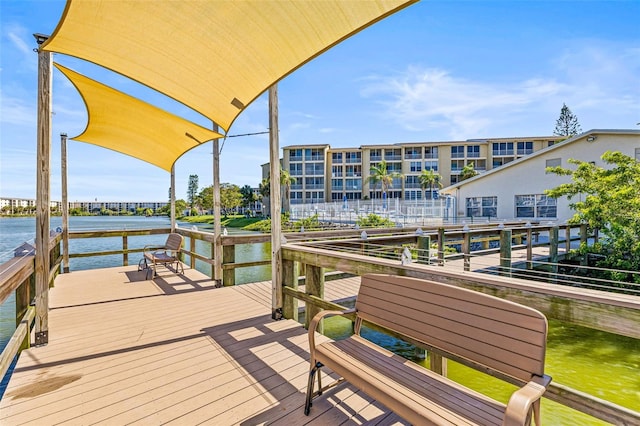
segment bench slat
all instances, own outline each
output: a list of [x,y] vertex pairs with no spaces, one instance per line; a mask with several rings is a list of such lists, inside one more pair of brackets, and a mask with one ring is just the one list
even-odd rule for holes
[[[524,381],[530,380],[532,374],[542,375],[544,370],[544,358],[546,343],[546,318],[536,311],[501,299],[453,286],[405,277],[386,277],[375,279],[375,275],[363,277],[356,305],[359,316],[363,319],[406,335],[416,340],[443,350],[483,364],[491,368]],[[528,317],[528,329],[521,329],[519,334],[515,337],[511,317]],[[470,315],[457,309],[455,305],[465,308],[457,302],[465,299],[471,302],[475,315]],[[449,300],[446,306],[433,303],[434,295],[440,296],[438,301]]]
[[338,342],[329,342],[319,345],[317,355],[319,360],[331,365],[332,369],[372,397],[380,401],[402,417],[416,424],[461,425],[492,424],[501,424],[504,410],[503,405],[481,394],[465,388],[450,380],[421,367],[369,342],[357,335]]

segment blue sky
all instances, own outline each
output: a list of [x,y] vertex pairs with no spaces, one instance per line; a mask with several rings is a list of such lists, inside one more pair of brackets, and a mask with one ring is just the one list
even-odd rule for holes
[[[374,25],[322,55],[279,83],[280,145],[327,143],[334,147],[405,142],[461,140],[473,138],[551,135],[564,102],[578,118],[582,129],[639,129],[640,109],[640,1],[422,1]],[[37,58],[33,33],[52,34],[64,8],[64,0],[0,0],[0,196],[35,198]],[[157,167],[90,144],[68,141],[68,188],[70,200],[97,200],[166,201],[170,182],[169,174]],[[72,137],[81,133],[86,125],[86,108],[75,90],[57,70],[54,75],[54,100],[51,199],[60,200],[60,132]],[[261,165],[269,161],[268,135],[228,138],[221,155],[221,182],[257,186],[261,178]],[[121,77],[70,57],[55,54],[54,61],[205,126],[211,125],[199,115]],[[198,174],[200,187],[212,184],[211,144],[189,151],[176,164],[176,197],[185,199],[189,174]],[[229,135],[267,131],[268,123],[267,96],[263,95],[245,110],[230,129]]]

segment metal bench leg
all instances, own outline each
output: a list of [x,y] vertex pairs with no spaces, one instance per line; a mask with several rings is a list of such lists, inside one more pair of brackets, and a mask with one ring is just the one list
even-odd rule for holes
[[322,389],[320,385],[320,372],[319,370],[322,365],[320,362],[317,362],[315,366],[310,370],[309,374],[307,390],[305,406],[304,412],[308,417],[310,410],[311,405],[312,407],[312,400],[314,392],[314,377],[317,371],[318,374],[319,394],[321,394]]

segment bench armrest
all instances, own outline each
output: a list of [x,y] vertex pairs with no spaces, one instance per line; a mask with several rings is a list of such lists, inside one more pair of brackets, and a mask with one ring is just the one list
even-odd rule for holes
[[315,367],[315,333],[320,320],[326,316],[335,315],[343,315],[356,312],[354,308],[342,311],[334,310],[324,310],[316,314],[310,322],[308,331],[308,335],[310,355],[311,368]]
[[[528,415],[533,405],[537,403],[545,392],[547,387],[551,381],[551,376],[544,375],[543,377],[536,376],[523,387],[512,394],[507,405],[503,426],[522,425],[526,425]],[[534,409],[535,423],[540,425],[539,408]]]

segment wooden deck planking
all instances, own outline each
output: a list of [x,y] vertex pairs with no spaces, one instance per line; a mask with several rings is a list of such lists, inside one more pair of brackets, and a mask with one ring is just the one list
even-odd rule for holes
[[[59,276],[50,296],[49,345],[23,351],[0,406],[0,423],[4,425],[31,424],[217,424],[352,424],[397,422],[397,418],[349,385],[340,386],[316,401],[310,417],[303,415],[304,394],[308,372],[308,351],[307,334],[300,324],[289,320],[275,322],[271,320],[271,282],[215,289],[211,280],[196,271],[187,269],[183,277],[163,270],[157,279],[148,281],[133,267],[75,272]],[[334,300],[356,295],[359,277],[327,282],[326,297]]]

